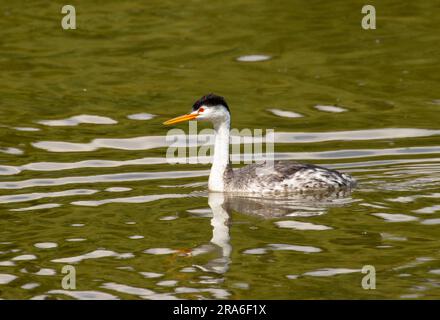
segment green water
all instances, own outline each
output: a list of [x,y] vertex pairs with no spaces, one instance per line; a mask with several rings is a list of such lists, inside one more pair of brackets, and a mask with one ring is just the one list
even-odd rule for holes
[[[62,2],[20,1],[0,2],[0,299],[60,298],[88,298],[155,299],[159,298],[230,299],[440,298],[440,183],[439,2],[373,1],[377,12],[377,30],[367,30],[360,28],[362,1],[81,1],[72,2],[77,12],[77,30],[62,30],[60,23]],[[163,121],[188,111],[195,99],[212,91],[226,97],[232,111],[233,128],[270,128],[279,134],[275,149],[278,157],[320,164],[351,173],[360,183],[352,194],[337,198],[273,201],[225,199],[207,194],[207,164],[166,164]],[[76,267],[76,290],[66,291],[61,287],[63,265]],[[376,290],[366,290],[361,286],[364,265],[374,265],[376,272]],[[268,55],[269,61],[241,62],[236,58],[253,54]],[[149,120],[133,120],[128,116],[143,113],[155,115]],[[316,105],[337,106],[339,113],[319,110]],[[302,117],[290,118],[271,109],[298,113]],[[82,117],[59,122],[82,114],[106,118]],[[75,123],[77,119],[91,123]]]

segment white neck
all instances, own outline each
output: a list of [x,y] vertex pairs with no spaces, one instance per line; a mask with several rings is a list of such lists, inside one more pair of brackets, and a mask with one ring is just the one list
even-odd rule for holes
[[214,122],[215,138],[213,161],[210,174],[208,183],[208,187],[210,191],[222,192],[225,191],[225,185],[224,176],[229,164],[230,121],[229,115],[226,119],[220,122]]

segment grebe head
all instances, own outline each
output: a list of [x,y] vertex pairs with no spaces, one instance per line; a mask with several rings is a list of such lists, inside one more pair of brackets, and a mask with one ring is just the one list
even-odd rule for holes
[[177,117],[169,120],[162,124],[169,125],[179,123],[185,121],[191,120],[204,121],[209,121],[215,124],[222,123],[230,120],[230,113],[229,108],[224,98],[220,96],[211,93],[207,95],[202,97],[194,103],[192,107],[192,111],[188,114]]

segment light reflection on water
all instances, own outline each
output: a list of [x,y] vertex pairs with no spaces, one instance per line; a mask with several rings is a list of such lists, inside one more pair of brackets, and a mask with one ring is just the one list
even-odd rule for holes
[[[0,144],[0,299],[199,299],[422,298],[440,298],[439,243],[440,145],[438,79],[438,35],[431,31],[440,27],[428,15],[438,9],[435,3],[414,2],[409,13],[407,3],[392,0],[383,6],[387,19],[398,21],[409,14],[417,27],[403,30],[395,24],[385,23],[373,33],[363,31],[359,26],[358,9],[328,2],[309,2],[308,7],[290,11],[291,1],[276,1],[263,8],[245,1],[182,5],[168,1],[158,3],[134,0],[129,3],[81,3],[82,11],[89,15],[87,27],[64,42],[50,19],[40,19],[38,28],[22,19],[26,9],[14,3],[3,16],[1,69]],[[161,121],[189,110],[194,99],[213,90],[229,99],[234,128],[275,129],[276,158],[314,162],[354,174],[360,185],[350,194],[316,195],[277,200],[207,194],[208,166],[191,160],[191,164],[169,165],[164,153],[169,143]],[[77,270],[77,290],[66,290],[61,287],[63,265],[72,264]],[[363,265],[374,265],[377,273],[376,290],[363,290],[361,284]],[[32,7],[35,15],[50,16],[58,10],[55,4]],[[198,145],[212,142],[211,135],[200,135]],[[247,9],[252,21],[237,13]],[[429,45],[429,58],[419,55]],[[115,19],[101,19],[103,13]]]
[[74,116],[66,119],[58,120],[42,120],[37,123],[48,126],[75,126],[81,124],[115,124],[118,122],[108,117],[92,115],[77,115],[79,116]]
[[[247,275],[238,282],[229,284],[228,276],[244,274],[236,268],[246,261],[254,266],[280,264],[280,279],[269,277],[271,284],[277,286],[288,280],[287,288],[298,283],[313,283],[313,279],[347,277],[355,284],[362,276],[360,270],[364,264],[374,264],[368,252],[372,250],[399,250],[395,243],[411,243],[414,239],[433,239],[432,232],[418,234],[420,228],[430,228],[440,223],[436,215],[440,210],[436,204],[430,203],[439,197],[434,188],[440,183],[439,169],[437,158],[372,160],[378,156],[408,154],[412,148],[415,155],[434,155],[438,147],[411,147],[398,149],[376,149],[360,155],[365,161],[339,163],[330,167],[339,167],[357,176],[361,186],[352,194],[346,193],[292,195],[288,198],[268,198],[242,197],[205,192],[207,182],[168,183],[177,179],[206,179],[207,170],[132,172],[76,176],[70,174],[68,170],[92,168],[119,168],[128,165],[162,165],[165,158],[155,157],[133,160],[111,161],[98,159],[74,162],[37,162],[15,167],[10,166],[9,176],[18,176],[14,180],[0,182],[1,189],[25,189],[33,192],[6,194],[0,196],[0,203],[11,212],[25,212],[39,214],[48,219],[64,206],[67,211],[61,216],[69,217],[72,208],[104,208],[94,212],[105,216],[111,224],[107,227],[92,220],[89,214],[80,214],[69,227],[89,228],[93,223],[96,235],[113,235],[114,240],[95,243],[94,236],[87,231],[75,232],[70,229],[67,237],[61,238],[55,234],[49,237],[33,236],[33,246],[14,254],[15,241],[5,241],[1,251],[0,267],[6,271],[0,277],[3,285],[18,282],[29,298],[42,299],[56,296],[80,299],[116,299],[132,297],[144,299],[215,298],[221,299],[232,297],[240,291],[253,292],[254,287],[262,286],[252,277],[262,271],[244,271]],[[114,279],[97,276],[93,290],[65,291],[53,285],[62,264],[73,264],[80,268],[85,261],[91,261],[104,267],[135,274],[144,279],[160,278],[161,281],[125,283],[123,273]],[[382,272],[388,273],[415,268],[437,260],[438,251],[428,247],[429,259],[417,256],[411,263],[405,257],[396,260]],[[117,214],[134,205],[141,205],[154,202],[158,212],[149,218],[148,206],[137,206],[130,209],[146,213],[134,216],[136,221],[121,223],[135,228],[122,227]],[[19,179],[23,171],[67,172],[66,177]],[[351,261],[339,256],[349,244],[359,250],[370,242],[365,256],[359,251],[359,258]],[[169,242],[154,235],[154,224],[163,224],[166,231],[181,234]],[[200,227],[212,235],[196,236],[198,244],[183,247],[187,227],[192,235]],[[139,195],[137,183],[149,180],[158,181],[160,186]],[[315,153],[332,153],[335,159],[357,158],[355,154],[341,150]],[[96,185],[94,189],[84,188],[48,191],[43,188],[65,186]],[[417,292],[418,297],[423,297],[426,291],[432,292],[437,282],[422,281],[425,289]],[[279,158],[300,159],[305,153],[285,153],[276,153]],[[388,193],[378,201],[368,201],[370,196],[381,189]],[[399,298],[413,295],[415,284],[400,293]],[[179,204],[179,210],[165,204],[190,199],[187,204]],[[398,279],[414,279],[411,273],[397,273]],[[414,232],[403,231],[400,226],[415,226]],[[401,137],[398,129],[395,133],[387,132],[386,136]],[[179,263],[173,268],[166,267],[172,260]],[[27,263],[33,272],[23,270],[23,263]],[[154,258],[154,263],[144,265],[149,256]],[[319,255],[328,256],[324,260],[311,258]],[[66,251],[67,243],[76,244]],[[112,225],[119,225],[120,230],[113,230]],[[33,205],[16,207],[25,202]],[[411,204],[411,209],[398,206]],[[110,250],[112,244],[120,249]],[[437,268],[428,271],[432,276]],[[431,136],[431,130],[422,133]],[[3,170],[4,176],[8,176],[8,170]],[[166,179],[168,184],[160,184]],[[139,223],[146,227],[136,227]],[[5,240],[12,238],[6,234]]]
[[[404,138],[426,137],[440,135],[440,130],[415,129],[407,128],[388,128],[382,129],[330,132],[278,132],[274,133],[274,139],[275,143],[306,143],[343,140],[342,141],[391,139]],[[143,137],[104,139],[101,138],[95,139],[88,143],[80,143],[57,141],[40,141],[32,143],[34,147],[52,152],[88,152],[95,151],[101,148],[105,148],[121,150],[146,150],[170,146],[171,142],[166,142],[166,136],[143,136]],[[199,145],[206,145],[206,142],[213,142],[212,135],[200,134],[196,139],[192,138],[192,141],[197,141]],[[182,139],[178,139],[172,144],[177,147],[182,146],[186,146],[186,140]],[[255,140],[249,137],[248,142],[252,144]],[[237,141],[235,138],[231,142]],[[189,136],[190,141],[192,136]]]

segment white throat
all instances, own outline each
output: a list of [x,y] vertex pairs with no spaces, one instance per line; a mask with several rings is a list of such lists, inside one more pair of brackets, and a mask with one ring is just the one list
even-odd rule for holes
[[221,121],[214,122],[215,137],[214,152],[212,165],[208,183],[208,187],[210,191],[222,192],[225,191],[225,183],[224,176],[229,164],[230,121],[230,117],[229,116]]

